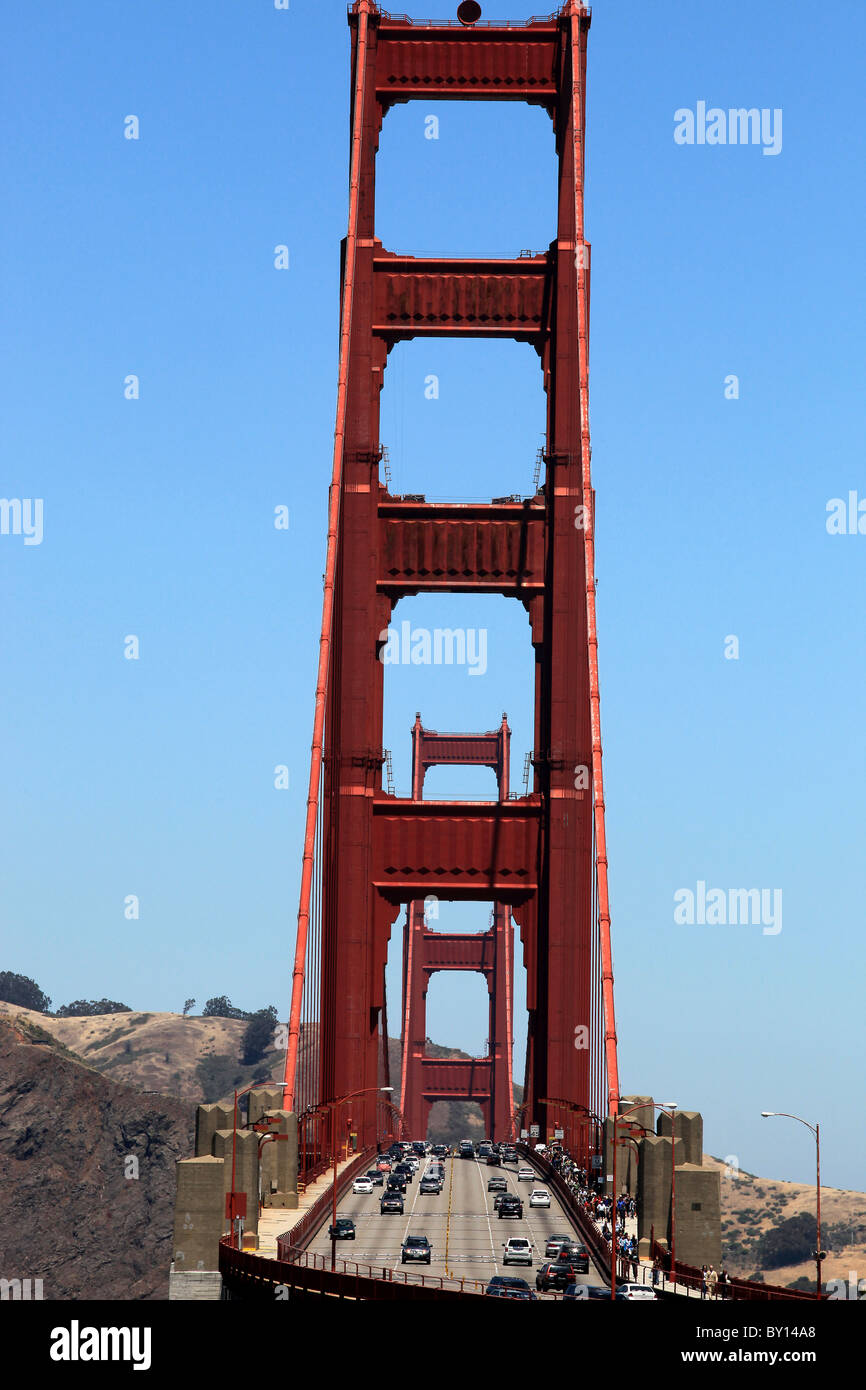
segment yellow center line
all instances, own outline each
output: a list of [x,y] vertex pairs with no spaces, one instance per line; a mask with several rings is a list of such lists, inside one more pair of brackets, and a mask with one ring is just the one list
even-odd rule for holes
[[444,1260],[444,1264],[447,1277],[452,1278],[456,1277],[450,1269],[448,1263],[448,1258],[450,1234],[450,1224],[452,1205],[454,1168],[454,1158],[452,1153],[450,1160],[449,1198],[448,1205],[448,1210],[446,1220],[446,1234]]

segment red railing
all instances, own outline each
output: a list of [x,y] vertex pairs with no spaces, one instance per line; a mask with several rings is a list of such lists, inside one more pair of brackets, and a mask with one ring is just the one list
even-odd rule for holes
[[404,1274],[391,1270],[340,1261],[338,1271],[332,1272],[329,1267],[330,1257],[304,1257],[293,1263],[270,1259],[238,1250],[225,1243],[220,1244],[220,1271],[229,1294],[236,1291],[242,1298],[276,1300],[278,1296],[322,1296],[361,1301],[428,1300],[456,1300],[473,1294],[458,1283],[444,1279]]

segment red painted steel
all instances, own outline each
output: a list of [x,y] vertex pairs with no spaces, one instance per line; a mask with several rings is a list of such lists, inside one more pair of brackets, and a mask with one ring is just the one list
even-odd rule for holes
[[[494,903],[492,929],[474,934],[429,931],[425,920],[428,902],[416,900],[409,903],[404,930],[404,1027],[402,1043],[403,1062],[400,1106],[410,1136],[427,1137],[430,1106],[443,1099],[479,1102],[485,1121],[485,1132],[498,1139],[511,1138],[513,1104],[511,978],[513,955],[513,930],[509,909],[501,900]],[[483,974],[489,993],[488,1056],[470,1063],[427,1056],[426,1001],[431,975],[441,970],[473,971]],[[499,729],[483,733],[445,733],[424,729],[419,713],[413,726],[412,793],[415,804],[432,804],[422,802],[426,772],[435,765],[469,765],[490,767],[496,773],[498,805],[509,801],[510,733],[505,714]],[[438,893],[432,893],[430,907],[438,912]]]
[[332,480],[329,498],[328,537],[311,762],[306,816],[301,888],[286,1063],[284,1078],[289,1087],[285,1094],[286,1109],[294,1109],[303,985],[304,980],[320,781],[322,768],[325,715],[334,609],[334,590],[337,566],[341,492],[349,378],[349,350],[352,337],[355,269],[359,213],[362,125],[365,106],[367,46],[369,15],[376,10],[372,0],[358,0],[357,58],[355,72],[349,218],[345,252],[337,413],[333,457]]
[[456,506],[384,501],[379,505],[381,567],[377,588],[394,602],[406,595],[430,591],[499,593],[511,597],[528,598],[543,591],[545,555],[545,507],[531,504]]
[[467,259],[422,259],[380,251],[374,258],[374,331],[390,345],[407,337],[434,336],[506,337],[541,345],[546,310],[545,295],[548,277],[548,257],[522,258],[512,261],[471,261]]
[[[318,686],[287,1068],[291,1081],[297,1061],[314,855],[321,852],[322,874],[318,1090],[324,1100],[376,1086],[387,942],[401,905],[429,896],[497,902],[513,911],[523,942],[529,1017],[525,1118],[543,1123],[540,1098],[553,1094],[596,1109],[618,1090],[601,765],[588,405],[589,257],[583,226],[585,63],[589,12],[573,0],[549,18],[516,25],[426,25],[383,14],[370,0],[357,0],[350,17],[353,67],[352,156],[349,231],[345,245],[338,402]],[[528,611],[536,663],[533,786],[530,797],[496,803],[420,803],[388,796],[382,788],[383,637],[398,597],[427,588],[499,592],[521,599]],[[551,114],[560,168],[556,237],[545,255],[507,260],[419,259],[389,254],[375,237],[375,161],[383,115],[392,102],[434,93],[441,97],[541,101]],[[379,479],[379,398],[389,350],[400,339],[428,335],[508,336],[532,344],[539,354],[548,401],[544,485],[528,506],[441,507],[391,498]],[[358,1118],[362,1143],[373,1135],[374,1107]],[[315,835],[320,767],[322,774],[321,837]],[[604,1096],[596,1095],[602,1050]]]

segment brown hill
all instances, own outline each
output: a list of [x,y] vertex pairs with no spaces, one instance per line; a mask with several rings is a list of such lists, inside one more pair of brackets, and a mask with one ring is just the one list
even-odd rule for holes
[[132,1086],[111,1081],[63,1051],[48,1035],[25,1019],[0,1021],[0,1225],[2,1233],[2,1277],[43,1279],[46,1300],[166,1298],[172,1235],[176,1160],[192,1152],[193,1105],[162,1095],[146,1096]]
[[154,1091],[196,1102],[221,1100],[235,1088],[260,1079],[281,1080],[285,1054],[273,1048],[259,1065],[244,1067],[239,1062],[241,1042],[246,1026],[245,1021],[210,1017],[186,1017],[172,1013],[148,1013],[134,1012],[60,1019],[28,1010],[0,1001],[0,1018],[20,1018],[50,1034],[90,1067],[118,1081],[125,1081],[139,1090]]
[[[800,1184],[761,1178],[740,1169],[733,1171],[721,1160],[705,1155],[704,1164],[721,1170],[721,1198],[723,1259],[731,1273],[746,1278],[760,1271],[767,1283],[785,1286],[801,1278],[815,1279],[815,1263],[807,1258],[799,1263],[770,1268],[761,1264],[758,1247],[761,1238],[789,1219],[804,1214],[814,1218],[816,1207],[815,1184]],[[866,1269],[866,1194],[853,1190],[845,1190],[822,1186],[822,1244],[829,1252],[823,1268],[824,1280],[848,1278],[850,1271]]]

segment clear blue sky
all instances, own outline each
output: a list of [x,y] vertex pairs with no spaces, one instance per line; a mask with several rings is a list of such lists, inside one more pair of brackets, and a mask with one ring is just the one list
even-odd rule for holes
[[[245,0],[19,6],[6,24],[3,180],[3,497],[45,499],[42,545],[0,535],[3,709],[1,967],[34,976],[57,1003],[107,994],[139,1008],[180,1010],[186,997],[228,993],[241,1006],[287,1009],[310,736],[336,381],[339,243],[345,229],[348,143],[348,29],[338,0]],[[623,1087],[704,1111],[706,1147],[764,1175],[810,1180],[812,1140],[798,1125],[757,1118],[763,1107],[822,1121],[827,1182],[866,1187],[862,1122],[866,739],[863,617],[866,536],[828,536],[826,502],[866,488],[863,441],[863,129],[860,114],[866,11],[859,0],[691,5],[598,0],[590,36],[587,228],[593,247],[591,366],[600,640],[617,1007]],[[554,234],[555,163],[549,118],[520,106],[409,104],[387,115],[380,153],[378,234],[395,251],[497,254],[545,248]],[[530,490],[545,414],[538,361],[529,346],[441,343],[402,344],[390,357],[382,421],[397,489],[457,498]],[[501,599],[405,601],[396,618],[488,629],[488,671],[389,669],[385,735],[400,792],[408,793],[409,731],[417,708],[431,728],[493,728],[508,710],[516,774],[531,743],[531,652],[525,612]],[[675,144],[674,111],[698,104],[783,109],[783,150]],[[673,894],[697,885],[783,889],[783,930],[675,924]],[[487,1035],[482,982],[437,979],[430,994],[430,1035],[475,1053]],[[488,794],[478,773],[431,777],[431,792]],[[485,18],[526,17],[522,5],[494,3]],[[274,246],[289,245],[291,269],[274,270]],[[275,765],[290,767],[291,789],[274,790]],[[273,529],[276,505],[290,507],[290,531]],[[439,141],[423,138],[427,114],[441,117]],[[140,920],[124,919],[126,895],[140,896]],[[140,140],[124,139],[124,117],[139,117]],[[140,660],[123,659],[128,634],[140,638]],[[124,400],[124,378],[135,373],[141,399]],[[739,400],[724,399],[726,375],[739,376]],[[439,400],[423,396],[428,374],[440,376]],[[727,635],[739,637],[739,660],[724,659]]]

